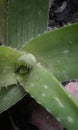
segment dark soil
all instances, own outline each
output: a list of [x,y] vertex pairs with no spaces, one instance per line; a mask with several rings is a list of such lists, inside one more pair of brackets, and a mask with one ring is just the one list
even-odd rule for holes
[[50,3],[49,9],[50,7],[49,14],[49,23],[48,27],[49,25],[49,30],[52,29],[56,28],[57,26],[57,28],[65,25],[71,23],[77,22],[78,20],[78,0],[59,0],[61,1],[57,0],[51,0]]
[[[26,96],[20,101],[15,105],[5,112],[0,115],[0,130],[67,130],[66,128],[62,128],[64,127],[58,122],[57,121],[49,112],[39,104],[32,98],[31,98],[29,94]],[[48,28],[49,30],[63,26],[67,24],[77,22],[78,20],[78,0],[52,0],[50,1],[49,12],[49,21]],[[70,81],[66,81],[61,84],[66,85],[70,82]],[[67,88],[68,90],[68,85]]]
[[39,104],[32,98],[31,98],[29,94],[26,96],[20,101],[15,105],[8,110],[2,114],[1,113],[0,120],[0,130],[63,130],[63,129],[62,125],[58,122],[57,121],[49,112]]

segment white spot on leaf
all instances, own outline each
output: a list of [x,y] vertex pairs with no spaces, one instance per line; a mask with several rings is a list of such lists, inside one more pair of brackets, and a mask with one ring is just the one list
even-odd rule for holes
[[64,54],[68,54],[69,51],[68,50],[64,50],[63,52]]
[[68,122],[73,123],[74,121],[73,117],[69,116],[67,118]]
[[7,101],[7,99],[8,98],[4,97],[4,101]]
[[45,97],[46,96],[45,93],[42,93],[42,97]]
[[60,60],[57,60],[57,63],[60,63]]
[[47,89],[49,87],[46,85],[44,85],[44,88]]
[[61,122],[61,120],[58,116],[57,119],[56,117],[57,121]]
[[31,86],[34,87],[34,83],[31,83]]
[[52,112],[47,108],[45,109],[49,112]]
[[64,108],[64,106],[60,100],[56,97],[55,98],[55,99],[60,107]]

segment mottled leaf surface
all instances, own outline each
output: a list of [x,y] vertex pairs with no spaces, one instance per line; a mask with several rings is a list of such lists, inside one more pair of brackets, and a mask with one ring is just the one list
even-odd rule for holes
[[16,64],[19,57],[23,55],[24,52],[17,51],[16,49],[8,48],[10,47],[0,46],[0,113],[7,109],[13,105],[26,95],[26,93],[22,87],[18,85],[18,83],[16,74],[15,70],[16,72]]
[[[0,77],[0,86],[3,87],[9,86],[8,89],[10,88],[12,84],[17,84],[22,85],[22,86],[25,90],[26,91],[30,93],[32,97],[33,97],[41,104],[50,112],[69,130],[71,130],[78,129],[78,116],[77,118],[78,112],[78,106],[77,102],[75,102],[69,93],[68,94],[57,79],[62,80],[64,80],[72,78],[77,78],[78,76],[77,70],[78,62],[78,54],[77,49],[78,45],[77,43],[78,39],[77,35],[78,29],[78,24],[74,24],[74,25],[63,28],[43,35],[30,42],[25,46],[24,46],[22,50],[26,52],[18,51],[16,50],[11,48],[5,47],[0,47],[0,60],[1,58],[0,67],[0,72],[2,76]],[[27,54],[24,53],[27,52],[34,54],[37,59],[37,63],[32,61],[34,60],[33,55],[30,55],[29,60]],[[16,70],[16,65],[21,68],[16,71]],[[1,91],[2,93],[2,88]],[[2,107],[1,110],[2,112]]]
[[19,58],[21,54],[22,56],[22,53],[14,49],[9,48],[2,46],[0,48],[0,88],[5,86],[6,88],[8,85],[17,84],[16,76],[15,72],[16,62],[18,58],[18,56]]
[[58,80],[63,81],[73,79],[78,79],[78,23],[71,25],[63,27],[64,28],[57,29],[53,31],[46,33],[41,36],[34,39],[29,42],[23,48],[24,51],[27,51],[35,55],[40,63],[46,68],[48,69],[48,71],[52,72]]
[[0,113],[4,112],[6,110],[12,106],[20,100],[27,94],[24,90],[20,85],[12,85],[10,86],[6,87],[8,88],[3,87],[0,91]]
[[78,113],[78,105],[73,99],[70,94],[65,91],[65,87],[64,89],[63,87],[53,75],[45,69],[38,63],[32,68],[32,69],[28,76],[24,75],[18,75],[19,79],[21,79],[21,84],[27,92],[31,94],[31,96],[35,98],[37,101],[39,103],[44,106],[47,110],[55,116],[57,120],[61,122],[64,126],[66,128],[69,130],[73,130],[75,129],[77,130],[78,128],[78,115],[77,117]]
[[2,44],[6,44],[7,30],[7,0],[0,0],[0,43]]
[[46,31],[47,31],[48,19],[48,9],[49,1],[47,0],[44,1],[40,0],[9,0],[0,0],[0,41],[5,44],[7,43],[8,46],[10,46],[14,47],[19,48],[25,43],[32,38]]

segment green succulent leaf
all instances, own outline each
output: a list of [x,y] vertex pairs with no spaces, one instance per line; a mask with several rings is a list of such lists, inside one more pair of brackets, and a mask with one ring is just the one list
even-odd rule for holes
[[[59,82],[53,75],[53,74],[49,72],[40,65],[40,63],[37,63],[37,61],[35,57],[31,54],[20,51],[18,51],[15,49],[14,49],[7,47],[1,46],[0,49],[0,60],[1,58],[0,67],[0,71],[1,75],[0,79],[0,85],[1,89],[0,94],[1,95],[0,100],[0,112],[1,112],[6,109],[11,105],[12,105],[19,99],[25,95],[25,93],[23,89],[21,95],[19,95],[22,88],[20,88],[17,92],[13,94],[11,98],[10,97],[14,90],[18,90],[18,87],[20,86],[16,86],[14,85],[12,88],[12,84],[19,84],[20,85],[28,92],[41,104],[59,120],[61,121],[64,126],[70,130],[77,129],[78,127],[77,125],[78,121],[77,115],[78,111],[78,105],[72,98],[65,90]],[[15,96],[12,103],[10,99],[14,98],[12,97]],[[14,89],[12,90],[12,92],[10,88]],[[7,87],[8,86],[7,90],[5,87]],[[1,79],[1,76],[2,77],[4,78]],[[7,105],[6,103],[5,101],[7,101]],[[5,92],[4,90],[5,88]],[[17,93],[17,97],[16,95]]]
[[41,66],[40,63],[36,63],[33,67],[29,74],[27,75],[21,75],[23,74],[19,75],[18,73],[19,81],[20,81],[19,84],[21,84],[27,92],[31,94],[31,96],[35,98],[37,101],[39,103],[44,106],[47,110],[55,116],[57,120],[61,122],[64,126],[65,127],[69,130],[73,130],[75,129],[77,130],[78,128],[78,115],[77,117],[78,113],[78,105],[73,99],[70,94],[66,92],[64,88],[53,75]]
[[2,44],[6,43],[6,37],[7,33],[6,35],[7,31],[7,25],[6,27],[7,23],[7,0],[0,0],[0,43],[4,43]]
[[[47,0],[44,1],[40,0],[19,0],[0,0],[0,43],[14,47],[20,48],[25,42],[38,35],[42,33],[47,30],[48,14],[48,5],[49,1]],[[21,54],[16,54],[16,52],[15,51],[13,55],[11,52],[12,51],[13,53],[13,50],[4,49],[0,49],[0,57],[1,55],[0,63],[1,63],[0,66],[1,69],[0,70],[1,73],[0,78],[0,88],[5,85],[5,88],[7,86],[7,88],[6,90],[6,88],[2,90],[0,92],[0,112],[5,110],[10,107],[10,106],[14,104],[14,102],[10,103],[10,98],[12,101],[16,99],[17,102],[20,96],[21,98],[26,94],[22,91],[21,90],[19,85],[16,90],[17,94],[17,98],[13,93],[11,97],[9,97],[10,93],[15,90],[15,87],[12,88],[10,85],[11,84],[16,84],[16,77],[14,71],[14,70],[17,72],[18,66],[16,67],[16,71],[15,68],[15,62],[18,56],[16,56]],[[26,67],[23,67],[22,73],[25,73],[26,69]],[[3,99],[6,95],[6,105],[4,105],[5,103]],[[2,105],[2,101],[3,101],[3,107],[1,107]],[[3,56],[2,55],[2,51],[4,52]],[[7,56],[9,54],[11,54],[11,56]],[[4,61],[2,60],[2,56],[4,59]],[[8,63],[9,60],[11,60],[11,62]],[[14,59],[12,62],[12,57]],[[6,79],[5,77],[6,74]],[[15,60],[14,58],[15,56]],[[9,106],[8,104],[9,102]],[[6,57],[5,55],[6,54]],[[9,90],[8,88],[9,87]]]
[[59,81],[63,81],[73,79],[77,79],[78,77],[78,23],[67,26],[63,27],[64,28],[57,29],[53,31],[46,33],[32,40],[22,48],[23,51],[27,51],[33,54],[37,58],[38,62],[40,62],[44,67],[48,69],[49,72],[52,72]]
[[15,48],[20,48],[25,42],[38,35],[42,33],[47,30],[48,16],[48,8],[49,0],[41,1],[43,0],[22,0],[0,0],[0,38],[1,42],[5,44],[7,43],[8,46],[17,47]]
[[20,52],[15,49],[10,48],[8,47],[0,46],[0,113],[4,111],[13,105],[21,99],[26,95],[26,93],[23,88],[20,88],[22,87],[18,85],[18,82],[16,78],[16,74],[15,70],[16,72],[17,62],[18,58],[23,55],[24,52]]
[[3,46],[1,46],[0,49],[0,88],[5,86],[6,88],[8,85],[17,84],[16,76],[15,72],[16,64],[17,59],[23,54],[15,49],[8,48]]
[[41,68],[42,67],[38,68],[40,66],[35,66],[36,72],[35,74],[34,70],[30,76],[29,75],[30,80],[27,80],[27,86],[23,80],[23,85],[28,92],[41,104],[47,108],[52,114],[54,114],[57,119],[61,121],[64,126],[69,130],[71,130],[78,129],[78,117],[76,116],[78,112],[78,104],[74,104],[73,100],[69,97],[70,95],[65,92],[62,87],[59,83],[54,77],[55,76],[59,81],[63,81],[73,79],[77,79],[78,77],[78,53],[78,35],[77,37],[78,31],[78,23],[72,25],[70,25],[54,31],[44,34],[37,38],[32,40],[22,48],[23,51],[27,51],[35,55],[39,63],[40,62],[44,67],[44,68],[48,70],[48,72]]
[[24,75],[28,76],[27,75],[30,71],[36,62],[36,61],[35,57],[31,54],[27,54],[27,53],[10,48],[11,47],[0,46],[0,113],[7,109],[11,106],[17,102],[26,95],[26,93],[22,87],[21,89],[21,79],[17,76],[22,74],[22,76]]
[[6,110],[12,106],[20,100],[27,94],[24,90],[20,85],[12,85],[10,86],[6,87],[8,88],[3,87],[0,91],[0,113],[4,112]]
[[[71,130],[78,129],[78,116],[77,118],[78,112],[78,106],[77,102],[74,101],[69,93],[67,93],[60,83],[59,81],[67,80],[75,78],[78,78],[77,68],[78,64],[78,55],[77,51],[78,43],[78,36],[77,38],[78,30],[78,24],[73,24],[72,26],[68,26],[52,32],[47,33],[31,41],[25,46],[22,49],[24,52],[14,49],[2,46],[0,49],[0,90],[1,88],[0,95],[0,112],[2,112],[15,103],[25,95],[25,91],[29,92],[32,96],[50,112],[60,121],[61,121],[64,126],[69,130]],[[17,92],[13,94],[11,100],[10,99],[11,93],[12,95],[13,90],[17,90]],[[22,90],[21,92],[21,88],[21,84],[25,90],[26,91]],[[16,43],[12,41],[14,44],[11,45],[15,46]],[[31,53],[33,54],[27,54],[27,52]],[[15,41],[15,37],[18,38],[15,35],[14,39]],[[37,62],[35,58],[35,56],[37,58]],[[13,100],[13,96],[15,96],[14,100]],[[7,100],[7,105],[6,103]]]
[[9,48],[11,47],[0,46],[0,90],[2,87],[6,87],[6,88],[11,85],[15,84],[19,84],[17,83],[21,81],[18,79],[18,73],[20,76],[20,74],[24,75],[22,74],[26,75],[29,70],[31,70],[34,65],[35,63],[36,65],[36,58],[31,54],[20,51],[19,51],[15,49]]

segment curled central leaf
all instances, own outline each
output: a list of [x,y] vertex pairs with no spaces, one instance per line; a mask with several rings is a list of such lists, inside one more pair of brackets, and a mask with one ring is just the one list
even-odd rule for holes
[[35,63],[36,65],[36,58],[31,54],[25,54],[18,59],[15,72],[21,74],[25,74],[29,72],[30,72],[30,71],[34,65]]

